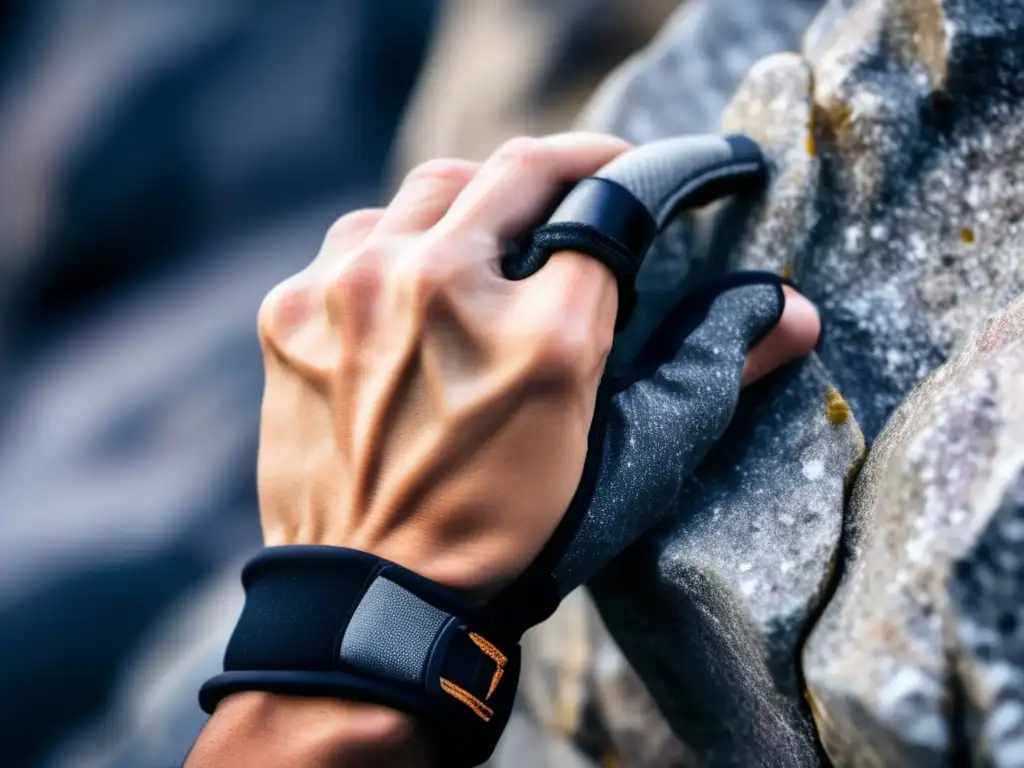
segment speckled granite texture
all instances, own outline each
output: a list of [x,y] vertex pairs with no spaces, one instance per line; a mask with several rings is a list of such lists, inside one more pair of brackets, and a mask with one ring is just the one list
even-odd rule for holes
[[836,766],[950,766],[968,764],[1008,766],[1024,765],[1024,658],[1022,654],[1024,555],[1024,500],[1021,493],[1024,474],[1024,303],[1023,297],[999,315],[901,405],[876,442],[860,474],[848,507],[845,569],[838,589],[810,636],[803,654],[803,668],[824,743]]

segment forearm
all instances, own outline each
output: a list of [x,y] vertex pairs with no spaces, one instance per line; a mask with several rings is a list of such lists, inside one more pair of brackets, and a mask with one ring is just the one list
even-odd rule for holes
[[325,768],[371,766],[375,768],[429,768],[433,763],[428,742],[411,717],[381,706],[337,700],[280,696],[254,691],[230,696],[221,703],[207,724],[186,761],[184,768],[278,768],[282,766],[302,766],[306,768]]

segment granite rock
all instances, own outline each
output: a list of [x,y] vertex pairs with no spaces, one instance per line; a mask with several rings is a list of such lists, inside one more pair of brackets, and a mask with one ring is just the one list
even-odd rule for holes
[[722,111],[729,103],[735,89],[752,64],[768,54],[793,49],[823,0],[690,0],[679,7],[650,45],[615,70],[596,92],[580,117],[580,124],[606,130],[638,143],[674,135],[715,131]]
[[[738,97],[725,117],[724,128],[749,132],[763,141],[776,166],[773,191],[747,216],[743,234],[724,243],[724,252],[742,254],[738,266],[777,269],[792,275],[803,291],[821,308],[827,332],[818,352],[871,441],[911,389],[944,361],[982,320],[1024,291],[1024,243],[1020,236],[1024,205],[1024,166],[1018,160],[1024,150],[1020,98],[1024,91],[1024,70],[1019,59],[1024,39],[1024,4],[999,0],[864,0],[857,2],[835,0],[827,5],[805,34],[802,57],[778,57],[761,62],[755,72],[763,86]],[[790,115],[778,114],[777,106],[785,104]]]
[[[775,54],[754,65],[724,115],[722,130],[748,132],[763,145],[774,168],[763,197],[726,203],[681,220],[657,245],[645,273],[662,293],[648,296],[651,325],[682,288],[708,274],[734,268],[771,269],[793,279],[820,307],[827,331],[810,365],[820,376],[818,395],[787,373],[744,398],[734,429],[700,470],[671,519],[607,571],[593,587],[602,615],[677,732],[706,764],[795,764],[816,760],[801,694],[797,652],[834,578],[844,495],[815,499],[810,507],[824,522],[803,528],[796,543],[801,579],[781,579],[778,571],[787,540],[778,527],[755,528],[794,500],[791,458],[769,445],[780,436],[755,429],[783,417],[798,430],[813,423],[815,403],[828,391],[827,419],[853,413],[871,441],[907,394],[960,348],[984,319],[1024,292],[1024,263],[1019,228],[1024,211],[1020,107],[1024,78],[1020,57],[1024,35],[1024,3],[977,0],[836,0],[827,4],[806,33],[801,54]],[[962,663],[963,690],[953,698],[964,714],[953,716],[941,708],[929,727],[979,735],[958,740],[994,764],[1012,764],[1019,679],[1009,674],[1019,649],[1004,631],[1000,641],[961,631],[957,644],[989,649]],[[627,76],[639,83],[586,113],[593,123],[638,140],[716,127],[685,116],[678,88],[640,57]],[[989,627],[1015,627],[1013,558],[1005,554],[948,586],[952,595],[978,581],[993,591],[992,603],[963,600],[958,610]],[[818,696],[816,713],[829,755],[840,762],[856,752],[841,741],[871,721],[852,695],[837,714]],[[887,566],[914,568],[914,537],[930,536],[951,547],[957,538],[928,519],[917,529],[879,534],[897,548]],[[821,436],[816,451],[848,460],[825,466],[828,479],[852,480],[860,452],[860,434]],[[904,686],[916,697],[915,679],[891,669],[868,685],[861,665],[845,650],[831,654],[869,694]],[[864,503],[850,508],[838,570],[848,579],[864,555],[851,538]],[[662,59],[692,55],[666,41],[684,39],[671,29],[662,34]],[[1013,535],[1014,506],[990,526],[995,537]],[[888,606],[885,629],[914,623],[914,616]],[[970,453],[978,472],[997,471],[989,454]],[[876,595],[861,595],[845,609],[855,617],[861,600],[882,611]],[[754,713],[777,724],[762,734],[747,725]],[[864,655],[889,636],[867,634],[860,637]],[[757,487],[765,501],[760,508],[743,499]],[[820,667],[816,679],[829,687],[832,667]],[[844,586],[825,616],[841,611]],[[930,413],[914,419],[915,428],[926,429]],[[960,503],[982,503],[975,488]],[[729,516],[718,505],[723,498],[735,506]],[[906,736],[891,722],[895,743]],[[991,493],[1013,499],[1008,486]],[[629,328],[641,339],[648,327]],[[832,635],[848,638],[845,624]]]
[[955,356],[908,397],[883,431],[864,464],[850,500],[845,535],[845,560],[838,588],[808,640],[803,653],[803,667],[823,744],[836,766],[949,766],[967,764],[973,750],[976,765],[1020,766],[1024,757],[1024,663],[1022,641],[1021,483],[1024,461],[1024,306],[1023,297],[990,322]]

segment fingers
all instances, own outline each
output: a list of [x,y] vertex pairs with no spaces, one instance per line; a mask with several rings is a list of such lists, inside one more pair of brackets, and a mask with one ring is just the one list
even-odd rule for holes
[[549,335],[553,328],[566,348],[575,350],[585,377],[596,380],[600,378],[613,341],[618,301],[618,285],[610,270],[594,258],[573,251],[561,251],[552,255],[543,268],[530,277],[512,284],[515,288],[510,317],[514,316],[518,325],[525,330],[532,327],[541,335]]
[[781,318],[774,328],[747,356],[741,379],[742,386],[746,386],[783,365],[810,353],[817,343],[821,330],[821,321],[817,310],[811,302],[789,286],[783,286],[785,305]]
[[[608,135],[580,132],[572,132],[541,138],[517,138],[506,143],[487,159],[474,178],[461,192],[442,221],[440,227],[474,236],[482,232],[496,243],[503,238],[519,236],[528,226],[537,224],[563,184],[576,181],[593,174],[631,147],[628,143]],[[528,325],[541,323],[558,329],[558,334],[572,339],[566,345],[587,352],[582,368],[591,371],[595,360],[601,368],[612,339],[617,307],[617,286],[609,270],[597,260],[580,253],[564,251],[553,255],[539,272],[514,285],[521,305],[517,314]],[[478,257],[498,259],[497,249],[489,253],[481,249]]]
[[571,132],[540,138],[516,138],[506,143],[487,159],[474,178],[461,192],[444,218],[444,223],[455,227],[492,233],[498,238],[515,236],[542,214],[561,184],[576,181],[592,174],[630,147],[626,141],[607,135],[581,132]]
[[434,226],[445,216],[453,202],[479,171],[480,163],[455,159],[437,159],[423,163],[409,172],[379,223],[378,231],[384,234],[412,234],[424,232]]

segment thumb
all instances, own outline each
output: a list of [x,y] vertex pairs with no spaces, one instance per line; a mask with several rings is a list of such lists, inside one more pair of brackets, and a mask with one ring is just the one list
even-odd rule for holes
[[637,360],[637,367],[628,378],[607,382],[606,397],[594,419],[604,418],[604,435],[590,503],[565,556],[556,567],[554,575],[563,594],[584,581],[649,528],[675,500],[683,482],[726,430],[737,405],[747,353],[777,325],[786,303],[778,277],[764,273],[738,273],[684,299],[653,336]]

